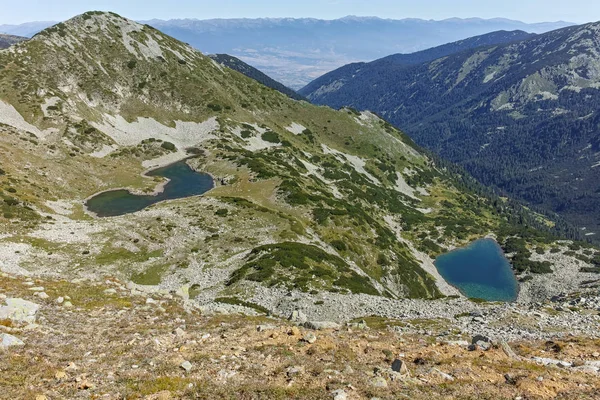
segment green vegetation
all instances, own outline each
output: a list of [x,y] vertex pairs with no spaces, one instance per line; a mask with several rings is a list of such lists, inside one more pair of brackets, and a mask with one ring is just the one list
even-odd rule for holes
[[281,143],[281,140],[278,134],[269,130],[261,135],[261,138],[265,141],[276,144]]
[[313,289],[346,289],[354,293],[378,294],[377,290],[373,287],[369,280],[356,274],[343,259],[328,253],[317,247],[298,243],[287,242],[273,245],[266,245],[253,249],[246,264],[231,275],[228,285],[232,285],[243,279],[258,282],[262,282],[269,286],[277,286],[281,285],[302,290],[307,292]]

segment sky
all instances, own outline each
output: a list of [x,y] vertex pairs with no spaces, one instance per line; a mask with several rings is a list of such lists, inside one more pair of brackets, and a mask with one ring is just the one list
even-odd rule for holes
[[33,21],[60,21],[90,10],[112,11],[129,18],[138,20],[184,18],[195,18],[200,19],[219,18],[298,17],[309,17],[327,19],[334,19],[348,15],[369,16],[398,19],[405,18],[440,19],[454,17],[466,18],[471,17],[491,18],[501,17],[530,22],[557,21],[561,20],[578,23],[590,22],[600,20],[600,1],[594,0],[399,0],[166,0],[26,0],[14,1],[2,0],[3,4],[0,16],[0,24],[17,24]]

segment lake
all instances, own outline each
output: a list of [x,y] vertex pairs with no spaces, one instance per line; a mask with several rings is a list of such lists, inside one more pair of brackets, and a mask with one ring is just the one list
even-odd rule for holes
[[114,190],[101,193],[89,199],[86,203],[87,209],[100,217],[118,216],[139,211],[151,205],[162,201],[183,198],[200,195],[210,190],[215,186],[211,175],[196,172],[183,160],[170,165],[147,172],[145,176],[158,176],[168,178],[170,181],[164,186],[164,190],[160,193],[156,195],[135,195],[126,190]]
[[515,301],[517,297],[519,286],[510,264],[497,242],[491,239],[482,239],[474,242],[467,247],[455,250],[436,258],[435,265],[438,271],[446,281],[457,288],[467,297],[483,299],[489,301],[501,301],[508,302]]

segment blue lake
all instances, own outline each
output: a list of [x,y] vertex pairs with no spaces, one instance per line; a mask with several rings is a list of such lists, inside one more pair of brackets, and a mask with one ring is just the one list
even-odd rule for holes
[[139,211],[151,205],[162,201],[182,198],[200,195],[210,190],[215,186],[211,175],[195,172],[184,160],[170,165],[147,172],[145,176],[158,176],[167,178],[170,180],[165,186],[163,191],[156,195],[135,195],[126,190],[114,190],[101,193],[93,197],[86,202],[86,207],[98,216],[103,217],[118,216]]
[[435,264],[438,271],[446,281],[457,288],[467,297],[483,299],[489,301],[501,301],[510,302],[516,300],[518,293],[519,286],[510,264],[497,242],[490,239],[483,239],[474,242],[467,247],[450,252],[437,258]]

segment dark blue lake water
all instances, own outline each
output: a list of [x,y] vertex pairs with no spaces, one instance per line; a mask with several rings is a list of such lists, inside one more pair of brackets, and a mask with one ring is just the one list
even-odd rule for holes
[[118,216],[139,211],[151,205],[162,201],[182,198],[194,196],[202,194],[208,191],[214,187],[214,183],[212,177],[207,174],[197,172],[191,169],[185,161],[181,161],[164,167],[159,168],[146,173],[147,176],[158,176],[167,178],[171,180],[165,185],[163,192],[156,195],[135,195],[126,190],[116,190],[101,193],[93,197],[86,202],[86,207],[100,217]]
[[467,297],[483,299],[489,301],[503,301],[508,302],[516,300],[518,293],[518,283],[508,260],[504,255],[502,250],[496,241],[489,239],[483,239],[474,242],[467,247],[450,252],[437,258],[435,262],[436,268],[446,281],[457,288]]

